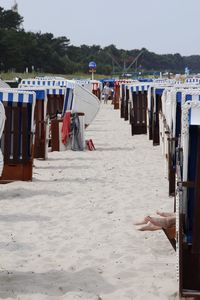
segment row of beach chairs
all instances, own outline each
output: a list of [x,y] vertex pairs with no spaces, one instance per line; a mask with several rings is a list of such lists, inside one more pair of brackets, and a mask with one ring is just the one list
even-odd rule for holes
[[[0,183],[6,183],[11,181],[20,180],[27,181],[32,180],[33,174],[33,158],[43,159],[47,159],[49,149],[53,151],[67,150],[62,141],[62,130],[63,119],[66,113],[70,112],[72,117],[76,111],[82,124],[89,125],[98,112],[99,106],[99,102],[98,98],[75,82],[57,78],[56,79],[46,78],[31,79],[23,80],[17,89],[13,89],[5,87],[0,88],[0,105],[1,110],[0,121],[2,125],[0,129],[4,127],[3,132],[1,129],[0,144],[0,148],[3,154],[3,169],[0,175]],[[5,127],[4,122],[3,113],[5,110]]]
[[167,236],[174,249],[176,250],[178,261],[178,274],[180,295],[183,297],[195,297],[196,300],[200,295],[200,240],[199,236],[200,228],[200,91],[199,78],[194,78],[182,83],[171,80],[156,80],[150,83],[142,82],[120,83],[120,95],[117,97],[120,104],[120,116],[130,123],[132,135],[139,134],[147,134],[148,139],[151,140],[154,146],[161,145],[162,153],[164,158],[169,185],[169,195],[174,198],[174,210],[176,213],[176,235],[173,237],[165,230]]

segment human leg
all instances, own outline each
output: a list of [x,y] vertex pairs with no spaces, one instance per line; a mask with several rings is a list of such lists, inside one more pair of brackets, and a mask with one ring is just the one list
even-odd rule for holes
[[173,226],[175,226],[176,222],[176,218],[175,216],[167,217],[163,217],[159,218],[153,217],[148,216],[147,219],[150,222],[154,225],[157,226],[164,228],[169,228]]

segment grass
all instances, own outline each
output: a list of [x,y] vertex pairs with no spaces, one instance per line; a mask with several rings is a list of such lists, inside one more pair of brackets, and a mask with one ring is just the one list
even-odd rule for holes
[[[33,78],[37,76],[48,76],[63,77],[67,79],[87,79],[91,78],[91,73],[86,74],[82,73],[66,74],[58,74],[36,73],[37,72],[29,73],[17,73],[10,72],[6,73],[0,73],[0,78],[5,81],[6,80],[15,80],[15,78],[20,78],[24,79],[29,78]],[[110,78],[112,76],[96,74],[94,75],[94,79]]]

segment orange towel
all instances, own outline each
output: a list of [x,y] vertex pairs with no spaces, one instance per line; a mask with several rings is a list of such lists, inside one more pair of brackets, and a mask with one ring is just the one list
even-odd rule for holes
[[63,123],[61,133],[62,131],[62,142],[65,146],[67,143],[67,142],[70,132],[71,115],[71,113],[70,112],[66,112],[63,119]]

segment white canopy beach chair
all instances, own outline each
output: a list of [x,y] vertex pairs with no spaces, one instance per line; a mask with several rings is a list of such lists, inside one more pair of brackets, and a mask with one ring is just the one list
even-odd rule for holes
[[181,136],[178,150],[177,169],[178,186],[177,195],[177,225],[178,241],[177,245],[178,251],[179,280],[180,294],[185,297],[196,297],[200,295],[200,282],[199,278],[200,270],[200,241],[199,237],[200,219],[200,137],[200,91],[196,92],[192,91],[190,94],[190,100],[187,99],[188,91],[183,94],[182,112],[181,121]]
[[[1,140],[2,134],[4,129],[5,121],[5,110],[3,105],[1,101],[0,104],[0,142]],[[1,176],[3,168],[3,154],[2,156],[1,147],[0,150],[0,176]]]

